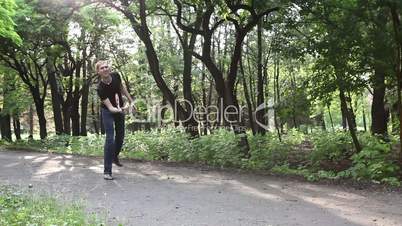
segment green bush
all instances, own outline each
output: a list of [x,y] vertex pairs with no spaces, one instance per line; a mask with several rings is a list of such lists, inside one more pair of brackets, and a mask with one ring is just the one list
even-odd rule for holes
[[260,135],[252,136],[249,137],[250,153],[250,158],[248,161],[248,168],[255,169],[270,169],[275,166],[282,165],[286,163],[288,158],[288,154],[291,147],[287,144],[279,141],[278,137],[273,133],[269,133],[264,136]]
[[316,171],[315,170],[301,167],[294,169],[290,168],[288,164],[287,164],[282,165],[273,167],[271,171],[275,173],[287,175],[294,175],[301,176],[308,180],[309,181],[317,181],[321,179],[337,179],[341,177],[335,172],[331,171],[320,170]]
[[289,160],[291,152],[294,158],[300,158],[300,151],[299,146],[306,140],[306,135],[294,129],[292,129],[282,136],[282,141],[280,141],[276,133],[267,133],[263,136],[261,135],[249,136],[250,152],[251,157],[248,162],[248,168],[255,169],[270,169],[276,166],[286,165],[290,159]]
[[309,157],[311,162],[312,166],[319,167],[320,163],[323,161],[335,162],[347,159],[352,155],[354,151],[354,147],[349,133],[345,131],[341,131],[337,132],[316,132],[310,136],[313,143],[314,147]]
[[98,156],[103,155],[104,136],[100,135],[93,134],[89,134],[86,136],[80,136],[58,135],[52,136],[43,141],[45,149],[58,153],[78,154],[81,155]]
[[179,131],[175,130],[177,131],[173,131],[170,133],[164,133],[161,141],[163,144],[168,153],[168,160],[170,161],[174,161],[178,162],[183,161],[196,161],[197,159],[197,155],[192,148],[191,143],[191,141],[188,134],[183,132],[184,131]]
[[202,162],[208,164],[215,166],[241,166],[242,151],[239,146],[240,138],[241,135],[236,135],[232,132],[223,129],[212,132],[214,133],[206,136],[202,136],[196,139],[192,140],[192,146],[193,150],[197,153],[197,159]]
[[142,152],[145,159],[156,160],[165,160],[180,161],[184,161],[191,158],[189,155],[190,147],[190,143],[188,139],[188,135],[179,130],[175,129],[165,129],[160,131],[156,130],[145,132],[140,131],[132,133],[126,136],[124,148],[127,152],[123,152],[124,155],[131,156],[135,155],[135,153]]
[[388,143],[379,138],[366,134],[364,135],[360,136],[360,139],[363,147],[361,152],[357,153],[352,156],[353,165],[348,171],[353,178],[360,180],[362,179],[393,184],[393,185],[397,185],[397,177],[400,171],[400,169],[396,162],[392,156],[392,143]]
[[304,168],[302,168],[294,169],[290,168],[289,164],[284,164],[282,165],[278,165],[273,167],[271,170],[274,173],[282,174],[287,175],[295,175],[302,176],[306,178],[308,178],[311,174],[311,173],[308,169]]
[[[307,137],[306,134],[303,133],[294,128],[292,129],[288,130],[286,134],[282,135],[282,142],[290,146],[295,146],[299,145],[305,141]],[[276,133],[272,136],[277,137],[277,135]]]

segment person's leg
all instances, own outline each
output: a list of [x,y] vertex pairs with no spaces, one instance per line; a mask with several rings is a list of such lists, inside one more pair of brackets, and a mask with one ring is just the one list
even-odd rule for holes
[[125,132],[125,119],[124,114],[116,114],[114,115],[115,123],[115,131],[116,135],[115,140],[115,154],[114,158],[115,162],[119,164],[120,165],[119,161],[118,156],[122,148],[124,140]]
[[115,149],[114,132],[114,128],[113,123],[114,125],[114,120],[113,115],[109,110],[102,108],[102,117],[105,130],[106,136],[104,147],[104,174],[112,174],[112,163],[114,156]]

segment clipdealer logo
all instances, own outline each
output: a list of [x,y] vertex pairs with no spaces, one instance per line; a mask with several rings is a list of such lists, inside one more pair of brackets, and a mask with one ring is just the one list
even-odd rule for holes
[[[248,108],[245,106],[238,106],[230,105],[224,106],[223,100],[221,98],[219,104],[206,106],[200,105],[195,106],[189,101],[184,99],[180,100],[175,100],[173,107],[169,104],[161,105],[159,100],[155,98],[149,99],[134,99],[134,106],[146,106],[142,114],[129,114],[132,122],[142,123],[151,122],[158,122],[163,124],[176,123],[185,123],[192,119],[196,121],[199,124],[216,125],[223,121],[224,121],[230,124],[244,121],[243,117],[249,114]],[[256,116],[258,113],[265,110],[263,118],[266,118],[268,114],[267,110],[271,108],[267,104],[263,103],[256,107],[256,109],[252,112],[255,123],[263,129],[268,130],[269,128],[265,121],[260,121]],[[179,106],[185,109],[187,116],[179,118]]]

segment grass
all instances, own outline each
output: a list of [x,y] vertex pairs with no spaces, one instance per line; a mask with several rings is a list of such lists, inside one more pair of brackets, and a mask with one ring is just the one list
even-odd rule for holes
[[74,226],[89,225],[105,225],[101,222],[95,216],[86,214],[81,204],[74,203],[60,203],[55,199],[47,196],[34,194],[29,191],[21,191],[14,187],[6,186],[0,186],[0,225],[70,225]]

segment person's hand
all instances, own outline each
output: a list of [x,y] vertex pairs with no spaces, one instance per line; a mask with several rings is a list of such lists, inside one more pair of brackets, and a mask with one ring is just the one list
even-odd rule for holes
[[131,115],[136,111],[136,109],[133,103],[132,102],[127,104],[121,108],[122,112],[126,114]]
[[129,114],[130,113],[130,109],[131,105],[130,107],[131,104],[129,103],[127,104],[121,108],[124,114]]
[[114,107],[109,110],[113,113],[120,113],[123,111],[121,110],[123,109]]

